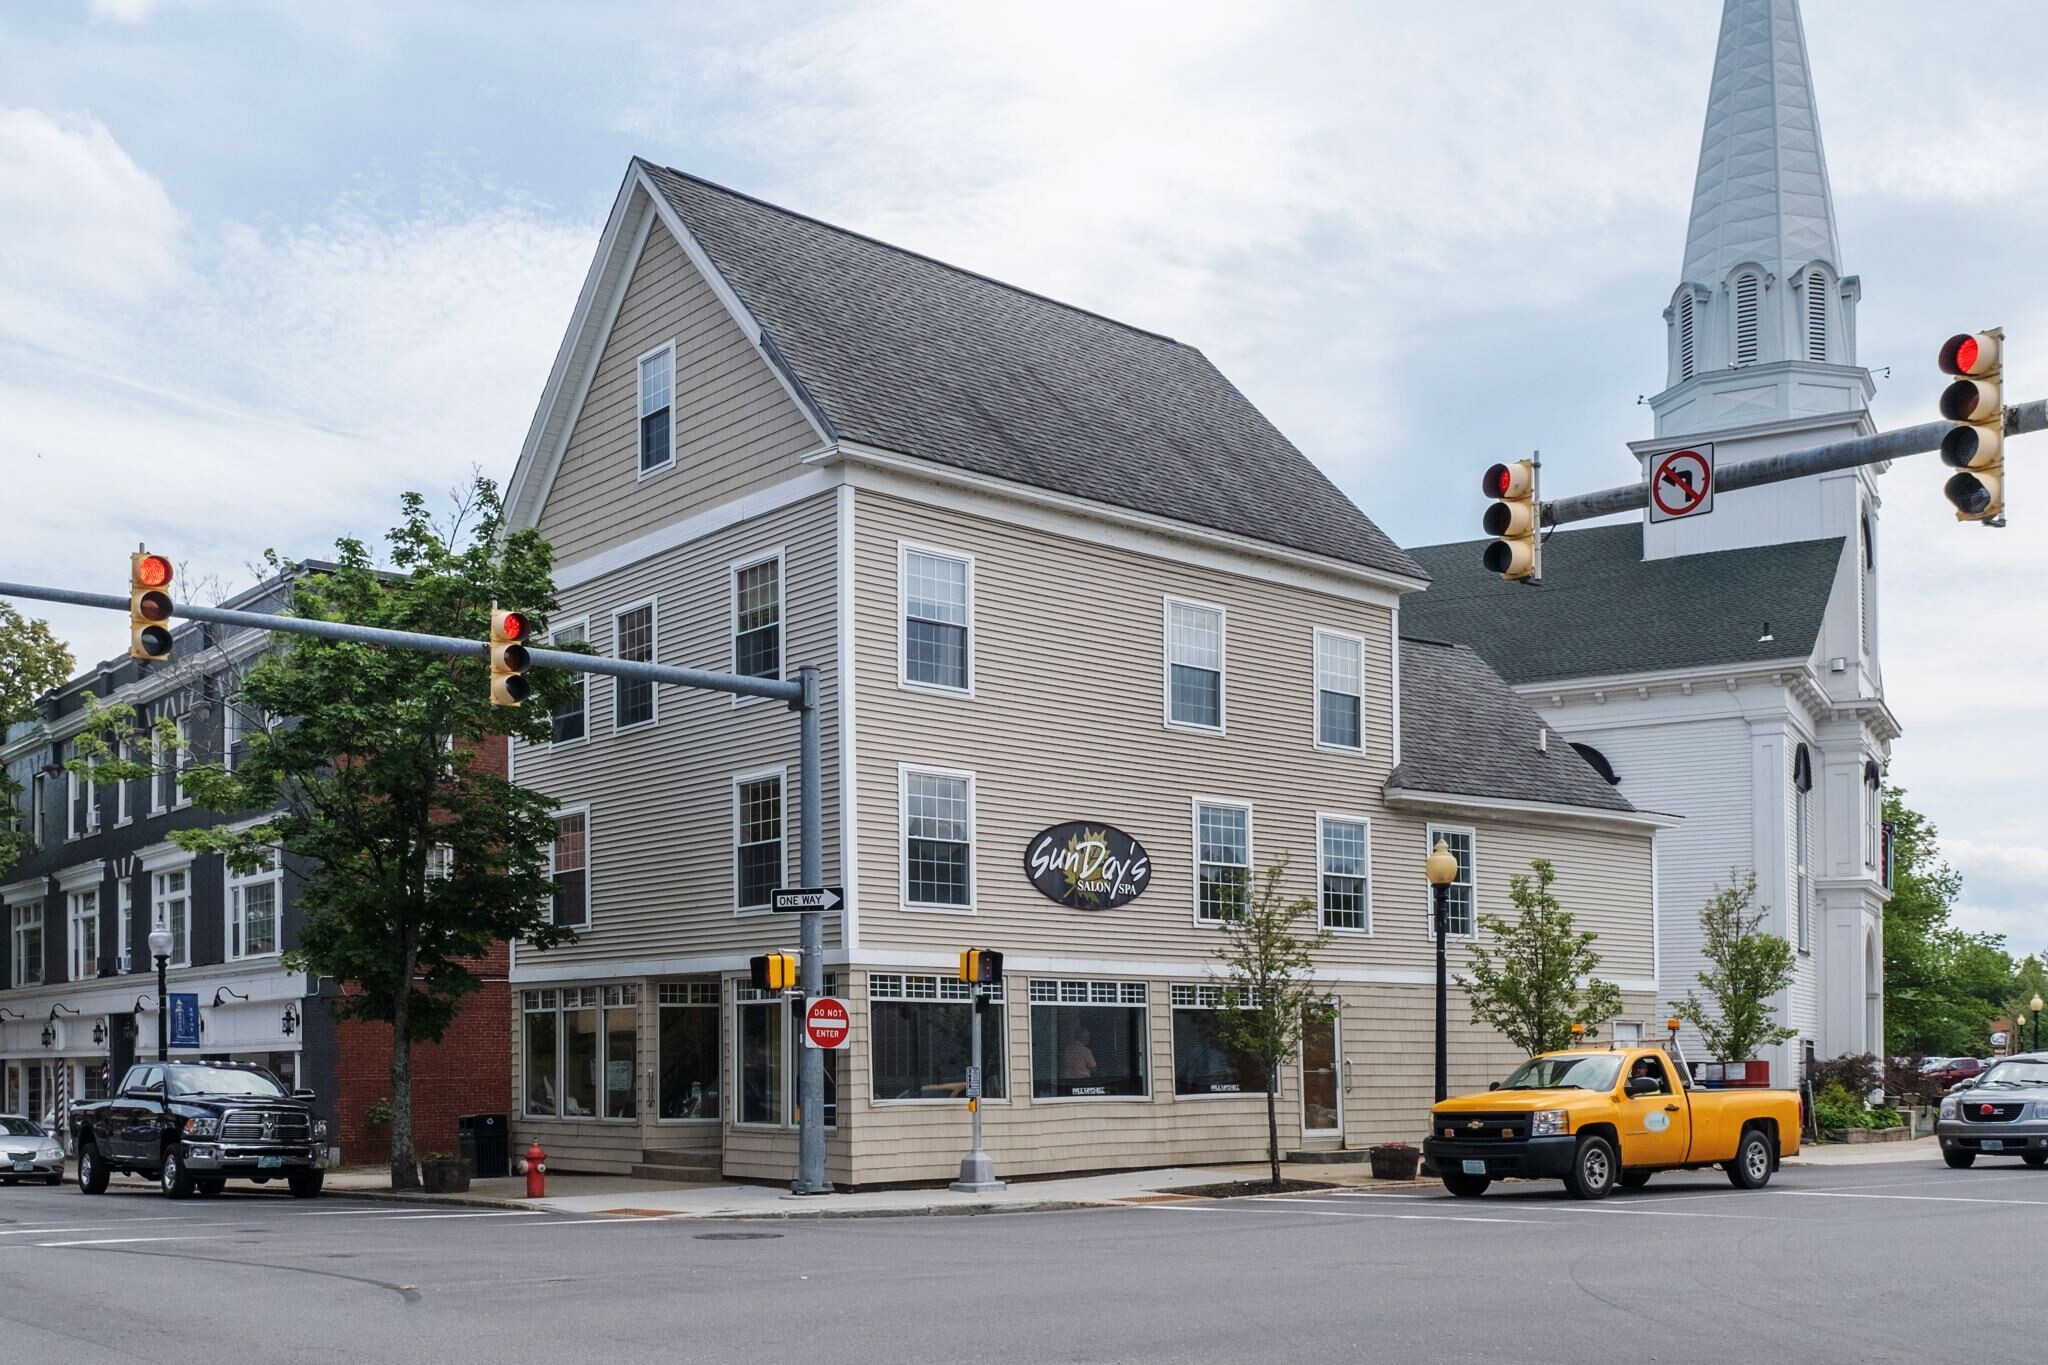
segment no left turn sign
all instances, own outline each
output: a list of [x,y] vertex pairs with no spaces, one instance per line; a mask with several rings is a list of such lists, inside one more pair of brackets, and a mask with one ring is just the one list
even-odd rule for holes
[[1671,452],[1656,457],[1650,473],[1650,520],[1654,523],[1710,513],[1713,505],[1714,448],[1711,442]]

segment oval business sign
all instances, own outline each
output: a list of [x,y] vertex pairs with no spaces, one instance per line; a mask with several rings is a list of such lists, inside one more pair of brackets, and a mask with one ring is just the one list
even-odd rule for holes
[[1062,905],[1089,911],[1125,906],[1149,886],[1150,858],[1138,840],[1105,823],[1078,821],[1056,825],[1040,832],[1029,841],[1023,862],[1031,883],[1044,895]]

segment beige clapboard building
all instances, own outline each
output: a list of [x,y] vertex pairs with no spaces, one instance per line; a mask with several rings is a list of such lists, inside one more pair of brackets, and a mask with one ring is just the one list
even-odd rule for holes
[[[1509,877],[1543,855],[1628,999],[1623,1032],[1656,1013],[1653,871],[1659,817],[1637,812],[1467,649],[1400,637],[1400,600],[1426,577],[1194,349],[636,160],[628,171],[508,491],[515,525],[540,527],[560,555],[553,638],[623,657],[766,675],[815,664],[823,678],[825,874],[849,899],[826,929],[830,988],[852,1004],[851,1045],[828,1056],[831,1180],[858,1185],[950,1177],[968,1138],[962,1088],[974,1013],[951,976],[964,946],[1002,949],[1009,969],[1001,1002],[984,1016],[987,1145],[1004,1175],[1247,1159],[1263,1149],[1263,1079],[1212,1038],[1218,921],[1243,880],[1277,861],[1332,934],[1319,969],[1340,1009],[1285,1072],[1280,1110],[1287,1149],[1330,1149],[1419,1136],[1431,1088],[1433,951],[1422,859],[1440,834],[1460,853],[1451,959],[1461,962],[1479,913],[1507,910]],[[747,988],[748,956],[795,943],[796,923],[765,910],[770,889],[796,881],[796,724],[779,704],[591,679],[548,745],[517,747],[514,775],[562,801],[554,865],[573,945],[515,952],[515,1129],[565,1170],[707,1167],[737,1178],[787,1179],[794,1163],[797,1038],[787,1007]],[[1512,1058],[1453,1001],[1454,1084],[1480,1085]],[[1062,871],[1098,854],[1117,861],[1073,887]]]

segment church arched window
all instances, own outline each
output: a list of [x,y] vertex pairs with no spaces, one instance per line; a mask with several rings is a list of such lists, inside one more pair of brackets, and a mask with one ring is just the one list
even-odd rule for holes
[[1867,505],[1860,514],[1859,524],[1860,574],[1860,637],[1863,653],[1868,657],[1873,651],[1876,605],[1875,598],[1875,565],[1874,530]]
[[1745,271],[1733,281],[1733,363],[1738,366],[1755,363],[1760,357],[1761,307],[1762,280],[1755,272]]
[[1805,283],[1805,310],[1806,359],[1824,363],[1828,358],[1828,287],[1826,273],[1817,267],[1808,271]]
[[1795,747],[1793,767],[1792,870],[1795,886],[1795,921],[1796,945],[1802,951],[1811,951],[1810,837],[1811,831],[1810,792],[1813,785],[1810,751],[1803,742]]

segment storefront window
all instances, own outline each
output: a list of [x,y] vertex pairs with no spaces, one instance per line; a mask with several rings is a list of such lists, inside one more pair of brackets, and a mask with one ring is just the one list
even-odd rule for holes
[[557,1073],[559,1068],[557,1015],[558,991],[525,991],[525,1055],[526,1113],[535,1116],[555,1116],[558,1111]]
[[563,1048],[563,1116],[568,1117],[593,1117],[597,1115],[598,1057],[596,988],[584,988],[579,991],[564,991],[564,1008],[562,1012]]
[[1175,1093],[1182,1096],[1243,1093],[1262,1094],[1267,1090],[1267,1070],[1255,1056],[1228,1045],[1218,1033],[1224,987],[1179,982],[1171,987],[1175,1083]]
[[606,1036],[604,1069],[605,1083],[604,1115],[613,1118],[632,1118],[637,1116],[637,1086],[635,1080],[637,1049],[637,1005],[623,1002],[627,987],[605,987],[604,1027]]
[[719,1117],[719,988],[717,982],[668,983],[659,987],[659,1117],[663,1119],[715,1119]]
[[1033,1059],[1033,1094],[1035,1098],[1144,1096],[1149,1093],[1147,1069],[1147,987],[1143,982],[1033,980],[1029,984]]
[[[964,1095],[975,1016],[967,984],[954,978],[876,973],[869,977],[874,1100],[957,1100]],[[1007,1096],[1003,991],[993,986],[990,1005],[980,1017],[984,1098],[1001,1099]]]
[[637,1089],[635,1083],[638,987],[630,985],[526,991],[523,999],[526,1112],[529,1116],[630,1119],[637,1113]]
[[[789,1026],[790,1015],[787,1000],[745,987],[738,991],[735,1010],[739,1106],[738,1123],[781,1127],[797,1124],[798,1053],[802,1045],[795,1028]],[[837,1050],[823,1050],[824,1122],[828,1128],[836,1125],[836,1088]],[[824,994],[836,994],[836,978],[825,977]]]

